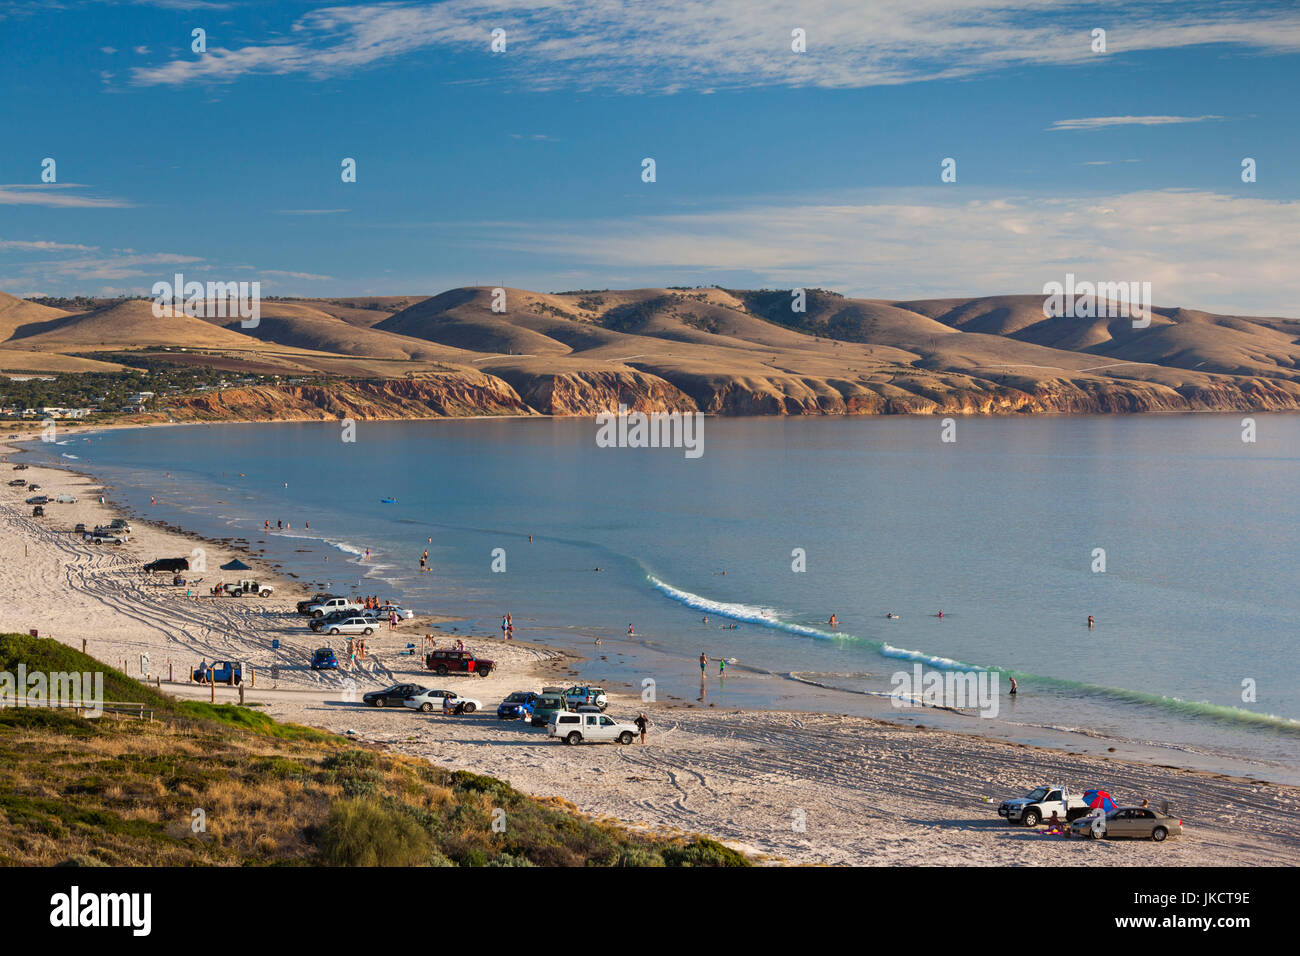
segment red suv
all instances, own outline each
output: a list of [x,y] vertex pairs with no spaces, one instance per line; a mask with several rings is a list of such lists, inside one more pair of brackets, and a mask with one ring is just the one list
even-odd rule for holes
[[471,651],[453,650],[436,650],[427,655],[425,661],[426,669],[433,671],[442,677],[450,673],[467,673],[487,676],[494,667],[494,661],[478,658]]

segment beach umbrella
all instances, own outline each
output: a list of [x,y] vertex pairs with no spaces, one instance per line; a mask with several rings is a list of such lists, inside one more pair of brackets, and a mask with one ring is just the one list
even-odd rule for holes
[[1083,798],[1089,807],[1094,809],[1100,808],[1107,813],[1114,811],[1116,807],[1109,793],[1105,791],[1093,789],[1085,791]]
[[234,571],[244,571],[251,570],[251,567],[238,559],[233,559],[232,561],[220,566],[221,570]]

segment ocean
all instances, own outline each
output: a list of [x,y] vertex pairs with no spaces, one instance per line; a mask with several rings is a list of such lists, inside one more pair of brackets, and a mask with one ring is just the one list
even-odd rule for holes
[[[1300,417],[1256,414],[1256,441],[1243,443],[1242,415],[960,418],[947,442],[941,420],[924,418],[706,419],[699,458],[673,448],[601,448],[592,419],[357,423],[356,442],[344,442],[338,423],[204,425],[106,431],[24,446],[38,459],[90,472],[112,484],[111,497],[135,514],[216,538],[238,538],[305,584],[381,595],[420,611],[457,616],[460,633],[498,633],[501,615],[511,612],[519,638],[572,648],[585,655],[583,677],[706,705],[802,709],[889,716],[1051,745],[1109,737],[1120,754],[1300,783],[1300,546],[1297,541]],[[985,668],[999,681],[997,716],[980,717],[970,706],[948,710],[895,708],[899,677],[919,664],[925,673]],[[700,653],[709,656],[708,681],[699,680]]]

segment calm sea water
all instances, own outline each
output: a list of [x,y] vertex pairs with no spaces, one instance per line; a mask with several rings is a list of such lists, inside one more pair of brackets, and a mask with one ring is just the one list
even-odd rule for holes
[[[113,431],[35,447],[32,453],[91,471],[113,483],[115,498],[139,514],[214,536],[241,536],[303,581],[391,596],[418,610],[463,615],[463,631],[495,631],[508,610],[522,638],[569,645],[588,655],[585,676],[635,685],[650,676],[669,697],[700,697],[698,654],[735,659],[723,685],[709,663],[708,702],[879,713],[893,674],[913,666],[990,668],[1021,683],[1017,699],[1002,697],[997,726],[1025,740],[1066,729],[1175,749],[1190,763],[1239,770],[1244,759],[1275,780],[1300,777],[1300,546],[1297,542],[1300,417],[1259,415],[1257,442],[1243,443],[1240,415],[959,420],[955,443],[940,441],[940,421],[923,419],[708,419],[703,457],[688,460],[679,449],[598,449],[592,420],[360,423],[355,444],[344,444],[337,424],[224,425]],[[262,533],[267,519],[289,523],[285,533]],[[794,571],[796,548],[806,555],[806,571]],[[418,570],[426,547],[433,571]]]

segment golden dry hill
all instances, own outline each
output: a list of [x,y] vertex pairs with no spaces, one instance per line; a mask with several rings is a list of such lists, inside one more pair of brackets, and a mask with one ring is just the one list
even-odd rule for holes
[[0,370],[86,372],[130,360],[132,352],[172,361],[283,376],[285,383],[230,389],[176,401],[169,413],[179,419],[405,418],[479,414],[587,415],[624,404],[639,410],[699,410],[716,414],[839,414],[1275,410],[1300,408],[1300,319],[1214,315],[1180,307],[1155,307],[1148,328],[1134,328],[1130,318],[1046,318],[1038,295],[906,301],[849,298],[821,290],[807,290],[806,311],[793,312],[789,290],[663,289],[581,291],[553,294],[506,288],[504,311],[495,311],[492,288],[452,289],[432,297],[263,300],[259,325],[245,329],[237,319],[155,318],[149,300],[109,301],[75,314],[0,295]]

